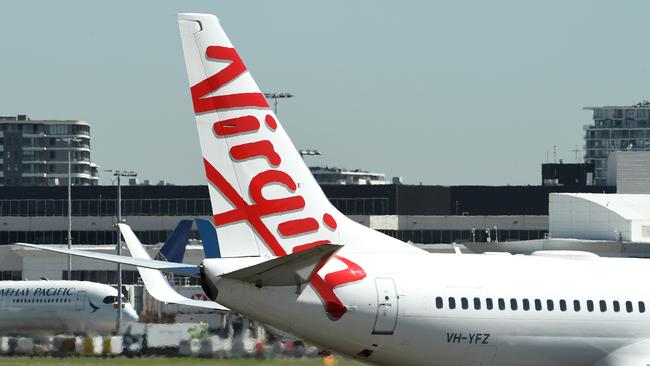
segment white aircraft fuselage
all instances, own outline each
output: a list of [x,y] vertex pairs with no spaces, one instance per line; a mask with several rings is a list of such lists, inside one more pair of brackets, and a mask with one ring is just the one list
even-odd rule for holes
[[[117,298],[117,289],[107,285],[84,281],[0,281],[0,335],[34,335],[71,334],[109,334],[116,330]],[[138,317],[132,306],[127,302],[123,309],[123,318],[125,323],[137,321]]]
[[[364,280],[337,288],[336,293],[348,310],[340,319],[334,321],[323,316],[323,305],[317,294],[308,287],[297,295],[294,287],[262,287],[217,277],[221,273],[219,260],[205,260],[203,264],[206,277],[217,291],[216,301],[244,315],[325,347],[377,364],[394,365],[593,365],[623,347],[641,342],[650,337],[650,313],[638,305],[648,306],[649,292],[634,279],[647,278],[650,273],[647,262],[640,259],[610,259],[606,258],[572,259],[526,256],[504,256],[395,253],[349,253],[345,254],[362,266],[368,275]],[[455,308],[450,310],[449,298],[454,298]],[[517,310],[511,305],[514,298]]]

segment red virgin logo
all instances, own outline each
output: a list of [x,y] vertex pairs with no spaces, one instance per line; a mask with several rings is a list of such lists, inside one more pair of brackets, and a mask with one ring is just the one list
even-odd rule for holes
[[[334,233],[338,227],[337,222],[331,214],[323,212],[316,217],[304,217],[305,207],[310,204],[297,192],[297,184],[290,174],[281,170],[282,156],[277,152],[272,140],[278,124],[271,114],[266,114],[262,122],[252,114],[213,123],[214,138],[221,139],[233,136],[247,137],[244,141],[229,147],[229,159],[234,163],[246,164],[248,159],[263,158],[269,167],[253,176],[248,183],[248,193],[251,203],[247,202],[224,176],[204,157],[204,162],[207,178],[222,195],[229,201],[233,208],[213,215],[216,227],[237,223],[246,222],[275,256],[288,255],[278,238],[299,238],[304,235],[318,233],[321,228]],[[206,59],[230,62],[222,70],[191,87],[191,91],[195,113],[213,112],[227,109],[268,108],[268,104],[261,93],[239,93],[208,97],[246,72],[246,68],[234,48],[215,46],[209,46],[206,51]],[[347,310],[334,292],[335,287],[361,280],[366,277],[365,271],[355,263],[341,256],[333,256],[345,265],[344,269],[328,273],[323,277],[318,274],[312,275],[311,284],[320,297],[327,313],[333,321],[342,317]],[[263,189],[271,184],[282,186],[288,193],[287,197],[267,199],[263,194]],[[331,243],[326,239],[312,241],[293,246],[291,252],[298,252],[323,243]],[[278,217],[291,216],[271,229],[261,219],[272,215]],[[271,133],[271,138],[264,139],[260,133],[262,128],[266,134]],[[317,270],[321,269],[327,262],[324,261],[318,265]]]

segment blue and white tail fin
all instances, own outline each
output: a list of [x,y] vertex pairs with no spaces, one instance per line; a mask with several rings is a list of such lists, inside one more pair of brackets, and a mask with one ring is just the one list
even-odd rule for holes
[[171,262],[182,263],[191,231],[192,225],[192,220],[181,220],[175,229],[161,248],[155,259],[159,260],[163,260]]
[[218,236],[215,228],[213,224],[209,221],[202,219],[197,218],[195,221],[197,225],[199,232],[200,237],[202,242],[205,258],[221,258],[221,254],[219,245]]
[[225,257],[259,255],[281,256],[325,243],[345,243],[344,251],[390,250],[417,251],[414,247],[359,225],[347,218],[331,205],[282,127],[215,16],[206,14],[179,14],[178,19],[192,98],[205,169],[208,180],[215,225],[219,233],[221,254]]

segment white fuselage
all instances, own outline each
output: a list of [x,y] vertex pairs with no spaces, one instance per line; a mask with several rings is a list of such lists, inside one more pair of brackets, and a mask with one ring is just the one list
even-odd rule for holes
[[[319,296],[308,286],[298,294],[295,287],[256,287],[248,283],[218,278],[220,272],[218,261],[204,261],[206,275],[218,290],[217,301],[251,318],[269,324],[321,346],[377,364],[404,365],[592,365],[618,349],[650,338],[650,307],[650,292],[641,283],[650,276],[650,267],[643,259],[609,259],[603,258],[569,259],[526,256],[506,256],[399,253],[345,253],[347,257],[359,263],[368,275],[361,281],[336,288],[336,293],[348,310],[338,321],[328,319]],[[450,297],[456,308],[450,309]]]
[[[107,285],[83,281],[0,281],[0,335],[47,335],[67,333],[102,334],[109,334],[116,330],[117,296],[117,290]],[[124,323],[137,321],[138,317],[131,305],[126,303],[123,310]]]

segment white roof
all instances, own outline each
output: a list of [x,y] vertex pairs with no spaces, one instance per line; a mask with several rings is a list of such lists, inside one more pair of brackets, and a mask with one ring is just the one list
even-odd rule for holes
[[600,205],[626,219],[635,220],[650,220],[650,194],[606,194],[584,193],[552,193],[552,195],[561,196],[568,196],[588,201]]

